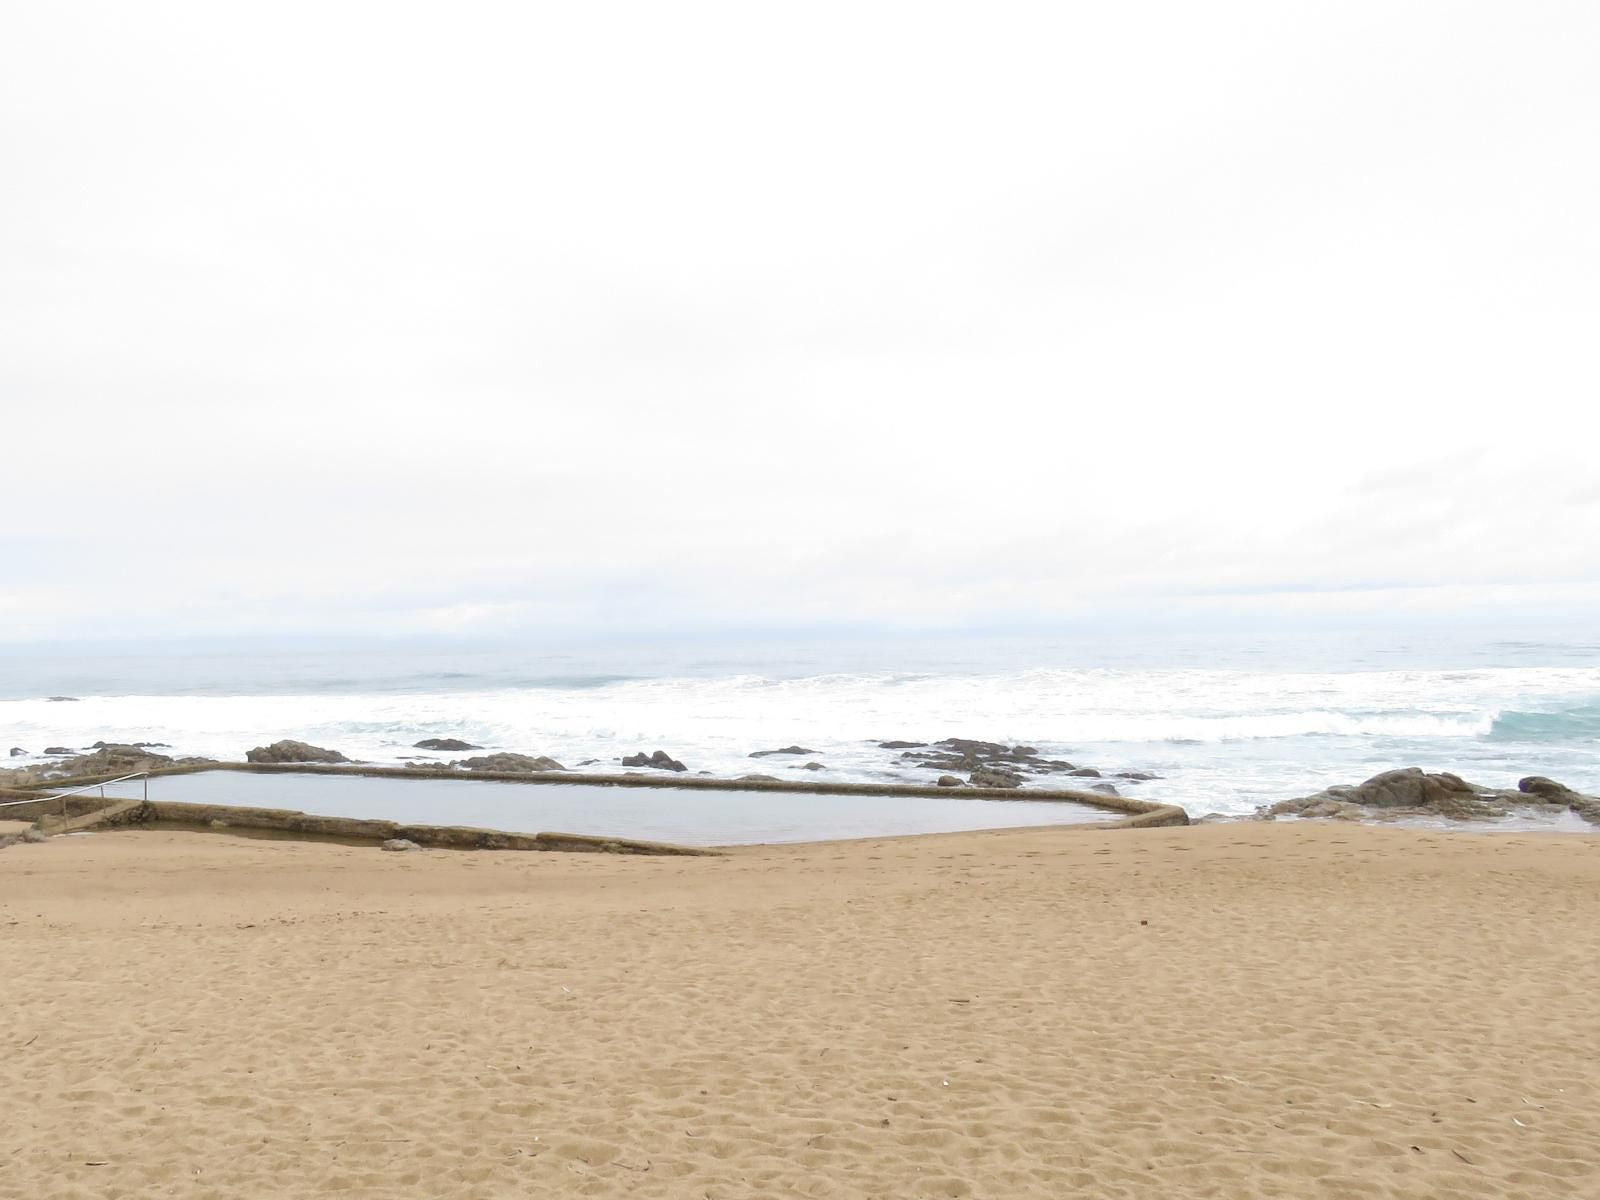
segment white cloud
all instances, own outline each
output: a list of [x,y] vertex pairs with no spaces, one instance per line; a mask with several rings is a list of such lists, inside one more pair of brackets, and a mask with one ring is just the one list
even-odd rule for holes
[[521,624],[621,627],[850,622],[914,625],[1101,619],[1123,612],[1300,614],[1415,589],[1443,612],[1559,604],[1551,588],[1600,581],[1600,496],[1593,484],[1595,360],[1600,87],[1587,59],[1600,19],[1589,5],[1054,6],[819,5],[787,14],[748,6],[286,5],[259,11],[168,3],[39,6],[12,16],[0,50],[0,127],[15,183],[0,193],[0,386],[5,406],[0,639],[116,634],[506,630]]

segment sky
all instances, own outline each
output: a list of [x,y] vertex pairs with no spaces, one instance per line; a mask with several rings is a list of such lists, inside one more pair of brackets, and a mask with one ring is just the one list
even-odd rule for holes
[[61,3],[8,6],[0,42],[0,644],[149,637],[446,636],[850,627],[891,629],[1579,621],[1600,610],[1600,155],[1600,7],[1589,3],[702,4]]

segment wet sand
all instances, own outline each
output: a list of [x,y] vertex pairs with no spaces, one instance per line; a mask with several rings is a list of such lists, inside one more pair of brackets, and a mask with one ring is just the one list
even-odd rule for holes
[[1353,1197],[1588,1197],[1600,1194],[1594,1112],[1600,1105],[1600,836],[1454,833],[1309,823],[1104,831],[1017,831],[752,849],[707,859],[432,851],[418,853],[168,832],[115,832],[0,850],[0,1197],[613,1196]]

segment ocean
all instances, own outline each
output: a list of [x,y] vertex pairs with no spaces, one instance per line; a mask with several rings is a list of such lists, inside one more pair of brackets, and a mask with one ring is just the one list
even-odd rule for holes
[[[495,750],[550,755],[570,767],[621,771],[621,756],[663,749],[693,770],[729,777],[754,771],[813,781],[931,782],[938,772],[905,764],[877,743],[959,737],[1033,746],[1043,754],[1100,770],[1154,772],[1151,782],[1114,781],[1124,794],[1182,804],[1193,814],[1248,815],[1257,807],[1405,765],[1454,771],[1475,782],[1505,787],[1527,774],[1545,774],[1581,791],[1600,793],[1600,638],[1568,633],[1518,638],[1460,633],[1364,633],[885,638],[862,634],[819,639],[624,641],[553,646],[347,646],[316,650],[98,653],[10,650],[0,655],[0,749],[26,749],[0,766],[34,763],[45,746],[85,747],[96,740],[167,743],[170,754],[239,759],[253,746],[290,737],[337,749],[356,760],[393,765],[427,753],[411,747],[426,737],[456,737]],[[803,760],[749,755],[793,743],[812,751]]]

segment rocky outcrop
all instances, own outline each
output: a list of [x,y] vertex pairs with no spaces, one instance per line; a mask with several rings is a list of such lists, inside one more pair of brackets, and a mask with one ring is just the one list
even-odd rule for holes
[[48,756],[71,755],[75,752],[71,748],[62,746],[51,746],[45,748],[42,754]]
[[267,746],[253,748],[246,753],[246,762],[267,764],[278,763],[347,763],[352,761],[337,751],[290,739],[284,739]]
[[28,752],[24,749],[19,747],[12,747],[9,751],[9,757],[18,757],[25,756]]
[[[1037,748],[1025,745],[1008,745],[972,739],[947,738],[930,745],[912,742],[888,741],[877,743],[883,749],[903,749],[898,760],[903,765],[923,768],[949,775],[971,775],[976,772],[996,772],[1003,777],[1015,777],[1017,782],[990,782],[978,786],[1019,786],[1029,777],[1063,776],[1100,777],[1101,772],[1091,767],[1081,767],[1069,761],[1042,757]],[[1133,779],[1154,779],[1155,775],[1139,772],[1127,772],[1118,777]]]
[[1258,809],[1258,816],[1268,819],[1285,815],[1312,818],[1361,819],[1415,815],[1437,815],[1460,820],[1491,820],[1506,816],[1512,808],[1567,809],[1600,824],[1600,798],[1586,796],[1540,775],[1523,778],[1515,791],[1475,785],[1450,772],[1427,772],[1414,767],[1381,772],[1358,785],[1337,785],[1311,795],[1283,801]]
[[682,772],[688,769],[683,763],[673,758],[660,749],[648,756],[641,752],[621,759],[622,766],[632,767],[645,767],[676,772]]
[[459,739],[451,738],[431,738],[414,743],[412,747],[426,750],[455,752],[482,749],[482,747]]
[[475,772],[506,773],[533,773],[557,771],[564,771],[565,767],[554,759],[546,756],[531,756],[522,754],[501,752],[452,762],[449,766]]
[[812,755],[818,752],[796,745],[792,745],[781,749],[752,752],[747,757],[758,758],[780,755]]

